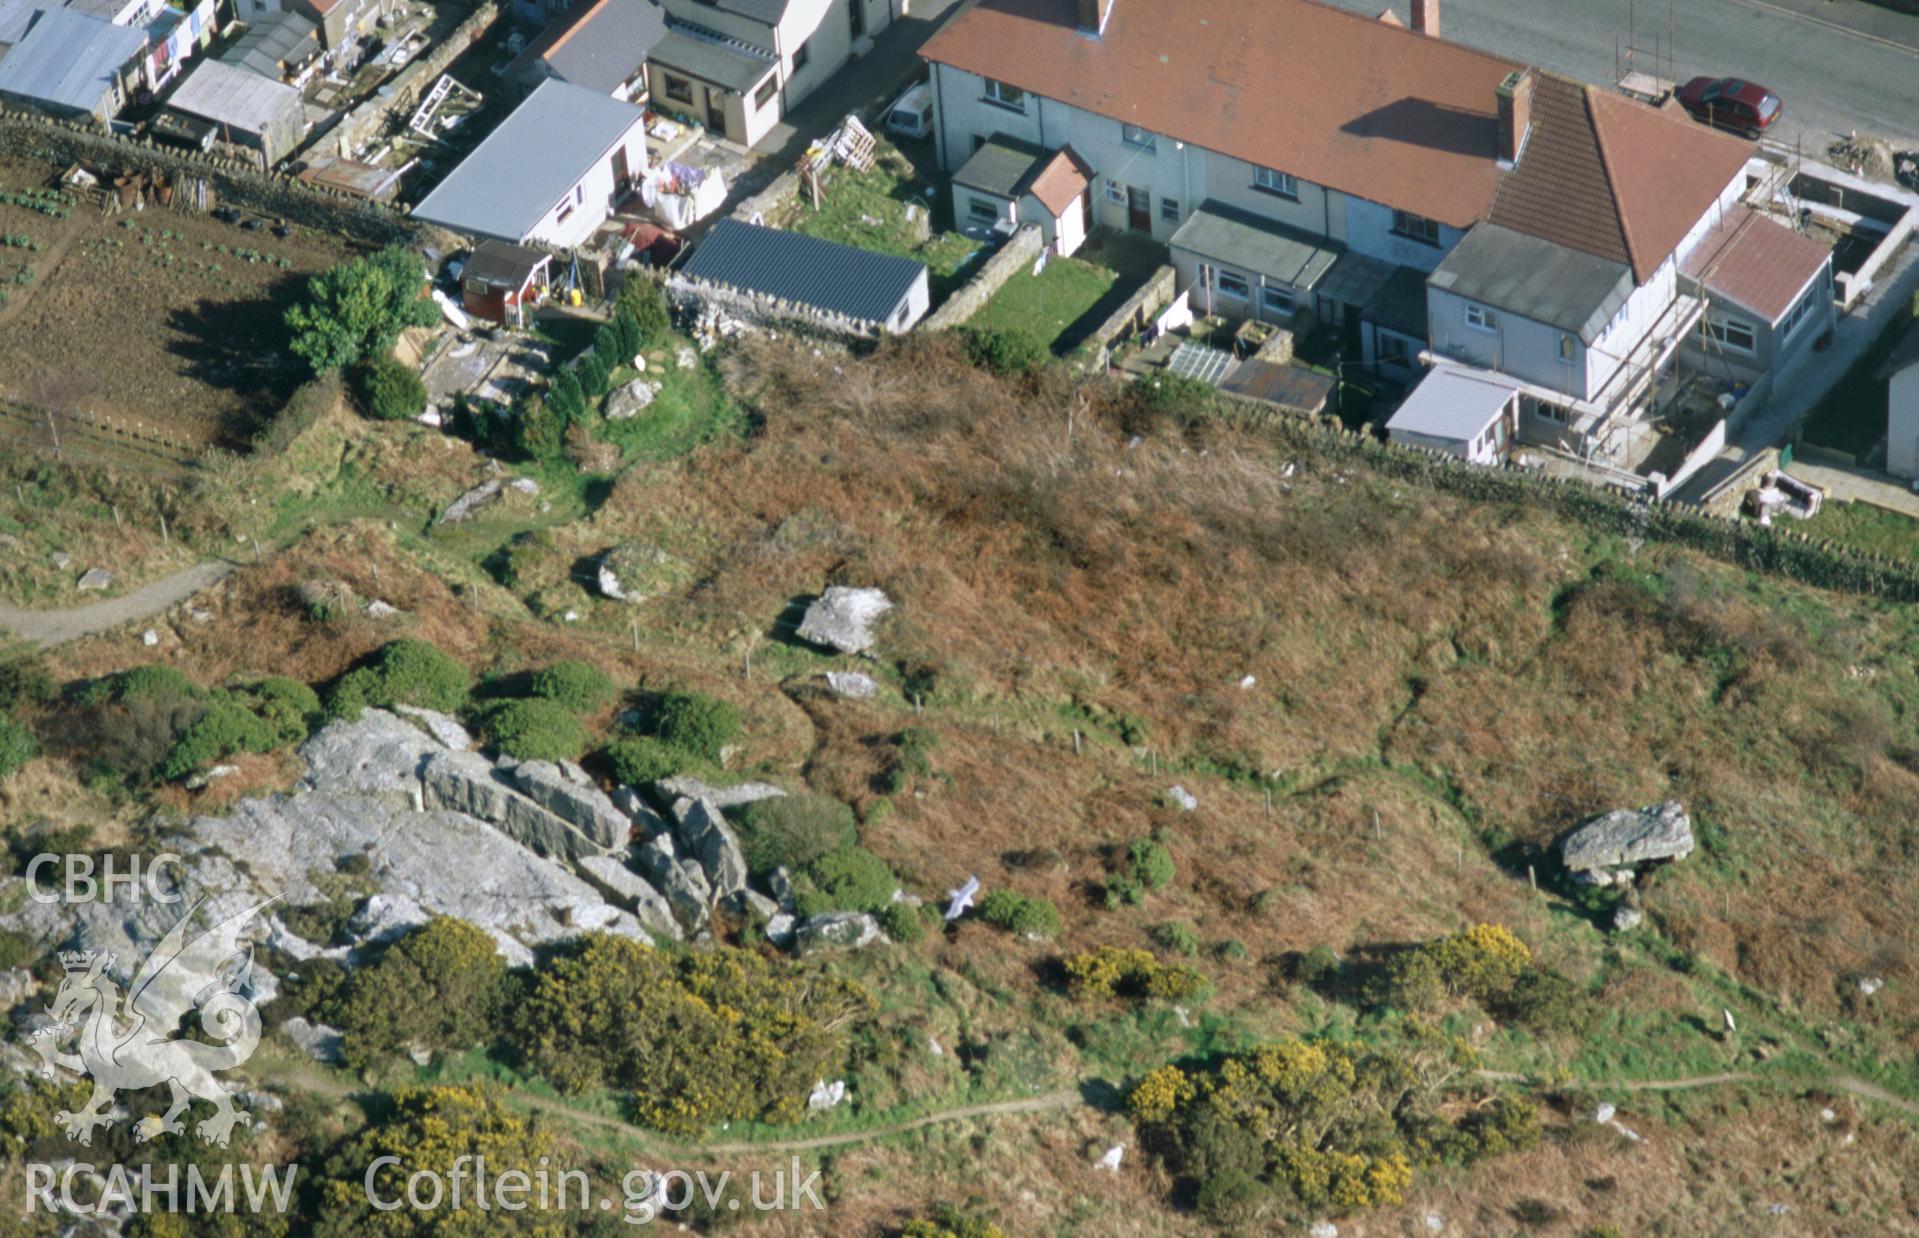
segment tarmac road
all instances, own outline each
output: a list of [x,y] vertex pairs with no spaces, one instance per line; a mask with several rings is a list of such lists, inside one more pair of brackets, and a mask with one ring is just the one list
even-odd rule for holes
[[[1887,138],[1903,149],[1919,148],[1919,19],[1855,0],[1678,0],[1672,9],[1673,78],[1680,82],[1698,74],[1744,76],[1778,92],[1787,108],[1779,133],[1787,141],[1802,135],[1807,156],[1822,158],[1832,135],[1854,130]],[[1628,0],[1439,0],[1443,37],[1600,85],[1614,79],[1615,47],[1629,44]],[[1655,0],[1637,0],[1632,6],[1638,41],[1643,48],[1668,44],[1668,6]],[[1372,17],[1386,6],[1384,0],[1327,0]],[[1391,6],[1406,20],[1408,3],[1399,0]],[[1649,53],[1639,64],[1643,72],[1651,69]]]

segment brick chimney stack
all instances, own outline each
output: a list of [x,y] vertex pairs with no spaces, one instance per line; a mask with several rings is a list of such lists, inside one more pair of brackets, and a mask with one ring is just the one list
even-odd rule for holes
[[1115,0],[1077,0],[1077,22],[1080,33],[1088,37],[1097,38],[1102,35],[1105,27],[1110,18]]
[[1411,0],[1411,30],[1435,39],[1440,36],[1440,7],[1439,0]]
[[1516,70],[1508,75],[1496,89],[1498,126],[1498,156],[1500,161],[1508,164],[1517,162],[1530,126],[1530,107],[1535,81],[1530,70]]

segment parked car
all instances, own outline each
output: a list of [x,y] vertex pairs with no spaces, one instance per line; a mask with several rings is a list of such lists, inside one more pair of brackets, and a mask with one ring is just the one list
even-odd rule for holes
[[1701,76],[1692,79],[1676,91],[1677,100],[1694,118],[1714,126],[1756,139],[1771,127],[1783,113],[1783,103],[1776,94],[1760,85],[1736,78],[1713,78]]
[[919,83],[907,89],[894,103],[887,113],[885,127],[890,134],[913,139],[923,139],[931,134],[933,119],[932,96],[929,83]]

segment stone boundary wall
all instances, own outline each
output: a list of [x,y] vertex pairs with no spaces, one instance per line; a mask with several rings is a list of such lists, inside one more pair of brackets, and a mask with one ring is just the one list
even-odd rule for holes
[[219,201],[375,246],[406,242],[415,235],[413,225],[392,209],[309,186],[286,174],[263,172],[255,164],[205,153],[171,148],[108,133],[92,125],[64,121],[13,108],[0,108],[0,154],[41,162],[62,169],[79,162],[104,178],[130,171],[170,178],[200,178],[209,181]]
[[1103,370],[1110,361],[1113,346],[1146,326],[1159,310],[1174,299],[1176,284],[1176,271],[1171,265],[1162,265],[1148,279],[1090,335],[1083,346],[1088,352],[1085,364],[1092,370]]
[[968,320],[985,302],[1017,273],[1031,264],[1044,248],[1043,236],[1038,226],[1029,224],[1021,227],[985,263],[976,274],[923,321],[921,329],[930,332],[956,327]]
[[[426,55],[410,64],[388,83],[393,89],[385,96],[376,94],[362,102],[325,131],[315,134],[302,149],[337,153],[342,139],[356,149],[379,133],[390,118],[410,114],[448,65],[486,35],[502,14],[495,0],[486,0],[445,39],[434,45]],[[507,83],[502,79],[499,89],[507,89]]]
[[665,289],[673,308],[696,318],[703,307],[716,308],[738,319],[757,324],[793,325],[836,336],[876,339],[886,335],[883,324],[873,320],[857,319],[829,313],[798,303],[741,290],[732,286],[694,278],[675,272],[666,280]]
[[1688,505],[1652,500],[1574,480],[1517,468],[1474,465],[1447,454],[1385,442],[1332,421],[1227,405],[1220,415],[1267,433],[1283,449],[1363,465],[1388,476],[1480,502],[1505,503],[1541,508],[1590,528],[1622,536],[1681,545],[1732,565],[1816,587],[1903,602],[1919,601],[1919,564],[1855,549],[1781,525],[1763,526],[1748,520],[1706,513]]

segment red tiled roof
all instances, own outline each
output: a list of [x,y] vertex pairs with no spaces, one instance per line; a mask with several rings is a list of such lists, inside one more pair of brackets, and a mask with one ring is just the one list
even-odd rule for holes
[[1682,265],[1685,273],[1706,286],[1708,290],[1776,323],[1792,307],[1800,293],[1830,259],[1829,248],[1741,204],[1725,214]]
[[1699,125],[1680,113],[1665,112],[1613,93],[1552,75],[1538,75],[1531,99],[1531,129],[1518,163],[1501,184],[1487,219],[1502,226],[1631,267],[1636,281],[1645,282],[1739,174],[1752,150],[1751,144]]
[[1477,220],[1491,204],[1498,181],[1495,88],[1517,64],[1307,0],[1116,0],[1103,36],[1086,38],[1076,28],[1076,0],[976,0],[930,39],[920,52],[926,59],[1005,82],[1086,110],[1462,229]]
[[1028,191],[1056,217],[1063,215],[1092,182],[1093,170],[1069,145],[1054,153],[1032,179]]

